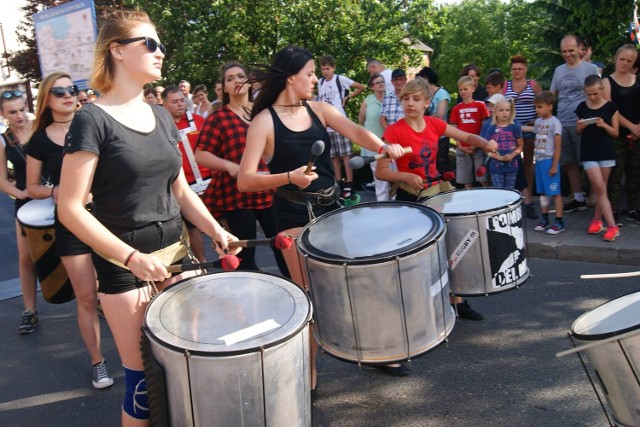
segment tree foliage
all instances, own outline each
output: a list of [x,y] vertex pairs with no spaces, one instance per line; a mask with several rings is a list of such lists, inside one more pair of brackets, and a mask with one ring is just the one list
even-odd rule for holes
[[[58,6],[73,0],[27,0],[27,4],[20,9],[24,12],[24,17],[20,22],[16,30],[17,39],[21,45],[25,46],[23,49],[10,53],[8,60],[8,65],[16,70],[27,79],[34,81],[39,81],[42,75],[38,57],[33,20],[32,16],[36,13],[52,7]],[[122,0],[94,0],[96,11],[98,18],[112,10],[122,7]]]
[[393,65],[405,65],[419,62],[418,56],[401,41],[410,34],[408,28],[428,21],[428,14],[433,8],[431,0],[398,1],[394,0],[262,0],[258,2],[254,0],[182,0],[172,1],[128,0],[127,4],[147,11],[157,26],[160,35],[168,48],[166,60],[165,80],[174,82],[187,77],[193,82],[212,83],[218,76],[219,66],[228,60],[238,60],[246,64],[267,63],[277,50],[288,44],[298,44],[312,51],[318,57],[329,53],[337,59],[337,71],[361,81],[367,77],[364,69],[367,59],[374,57]]

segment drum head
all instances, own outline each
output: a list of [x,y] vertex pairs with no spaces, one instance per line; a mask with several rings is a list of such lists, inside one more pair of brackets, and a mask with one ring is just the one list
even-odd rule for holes
[[521,199],[521,195],[517,191],[504,189],[492,188],[475,188],[477,189],[460,190],[438,194],[425,200],[423,204],[432,208],[444,215],[467,215],[493,211],[499,208],[506,207],[518,203]]
[[640,292],[636,292],[613,300],[601,305],[579,317],[573,324],[571,329],[574,336],[581,340],[598,340],[607,338],[618,335],[640,328],[640,319],[638,315],[640,312]]
[[299,249],[312,257],[334,263],[353,262],[383,261],[401,254],[408,254],[425,247],[436,240],[438,236],[444,232],[444,222],[440,215],[431,209],[418,204],[399,202],[371,202],[337,210],[319,217],[304,228],[298,240]]
[[276,345],[299,332],[307,323],[311,316],[310,304],[306,295],[298,286],[287,280],[271,274],[248,272],[226,272],[211,274],[189,279],[171,286],[154,298],[147,308],[144,324],[151,336],[162,345],[181,351],[188,350],[193,354],[225,356],[251,352]]
[[54,225],[54,215],[55,205],[52,198],[48,198],[46,199],[38,199],[29,201],[18,210],[17,215],[18,221],[24,226],[32,228],[48,228]]

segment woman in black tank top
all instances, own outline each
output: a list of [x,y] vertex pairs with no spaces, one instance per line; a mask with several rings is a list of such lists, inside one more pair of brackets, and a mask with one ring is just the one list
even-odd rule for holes
[[[297,236],[309,220],[309,215],[319,215],[338,208],[334,174],[328,149],[330,141],[326,130],[328,126],[346,137],[375,152],[385,151],[393,159],[402,155],[402,147],[396,144],[387,146],[371,132],[349,120],[328,103],[309,101],[313,96],[318,79],[315,74],[316,67],[311,52],[296,46],[288,46],[276,53],[270,66],[252,75],[250,82],[262,82],[262,87],[253,107],[251,124],[248,130],[246,145],[238,176],[239,191],[257,191],[276,188],[277,193],[274,204],[278,229]],[[296,246],[283,252],[292,280],[306,288],[300,266]],[[322,140],[327,148],[316,160],[314,171],[306,175],[305,170],[311,154],[311,147],[316,140]],[[271,174],[258,174],[259,159],[265,159]],[[312,343],[312,388],[315,389],[315,351],[318,347]],[[312,212],[308,212],[307,202],[311,203]]]
[[[640,223],[640,100],[640,83],[632,71],[637,55],[636,48],[632,45],[622,45],[615,54],[615,71],[609,76],[603,80],[603,98],[616,104],[619,108],[620,130],[619,136],[615,138],[616,166],[612,171],[608,184],[608,192],[614,215],[619,217],[620,202],[622,187],[622,177],[625,176],[628,211],[626,216],[628,220]],[[616,222],[620,223],[617,217]]]

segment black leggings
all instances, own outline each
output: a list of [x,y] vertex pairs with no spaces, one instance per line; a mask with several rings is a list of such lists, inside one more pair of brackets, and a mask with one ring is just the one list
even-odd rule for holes
[[[227,222],[229,231],[241,240],[249,240],[256,239],[257,233],[257,228],[256,221],[259,223],[267,238],[274,237],[277,233],[274,211],[273,206],[266,209],[241,209],[230,211],[224,211],[223,215]],[[246,270],[255,271],[259,270],[255,260],[255,248],[248,247],[243,249],[239,256],[241,260],[238,270]],[[289,273],[283,256],[280,250],[271,246],[278,267],[280,271],[285,277],[289,277]]]

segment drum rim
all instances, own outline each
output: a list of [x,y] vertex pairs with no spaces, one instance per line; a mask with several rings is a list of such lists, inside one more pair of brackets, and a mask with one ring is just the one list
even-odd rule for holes
[[467,191],[477,191],[496,190],[509,192],[517,194],[519,196],[514,203],[504,205],[490,209],[480,210],[461,213],[443,213],[439,212],[439,214],[445,217],[454,217],[473,216],[493,212],[521,204],[523,199],[519,192],[511,189],[489,188],[472,188],[468,189],[453,190],[436,194],[427,198],[420,203],[425,206],[432,207],[426,204],[429,200],[452,193],[459,193]]
[[207,351],[186,349],[165,341],[152,331],[148,324],[147,320],[149,309],[155,300],[155,296],[147,305],[143,319],[142,330],[150,340],[152,340],[162,347],[172,350],[178,353],[207,357],[220,357],[246,355],[274,347],[288,341],[299,334],[311,321],[313,314],[313,309],[311,301],[308,294],[291,280],[275,274],[267,272],[259,272],[241,271],[237,272],[217,271],[183,279],[165,288],[161,293],[163,293],[170,289],[187,281],[200,277],[220,274],[247,273],[265,275],[275,277],[281,279],[290,283],[300,290],[305,297],[308,303],[308,312],[299,326],[283,337],[272,342],[262,345],[240,350],[224,351]]
[[588,335],[574,332],[574,330],[577,323],[582,319],[594,311],[605,305],[617,300],[636,294],[640,294],[640,291],[635,291],[607,301],[580,315],[573,323],[571,327],[571,333],[574,338],[584,341],[596,341],[612,337],[636,330],[640,328],[640,321],[638,324],[614,331]]
[[[343,265],[341,264],[354,265],[368,265],[382,263],[390,261],[400,257],[408,256],[430,247],[441,241],[446,231],[446,225],[442,216],[432,208],[415,202],[386,202],[372,201],[338,209],[319,216],[305,226],[300,233],[297,240],[297,247],[304,257],[308,257],[312,259],[322,261],[330,264]],[[344,209],[364,208],[372,206],[409,206],[418,207],[423,210],[425,209],[433,215],[432,219],[435,226],[439,225],[438,229],[428,236],[432,240],[426,240],[422,238],[418,241],[404,248],[402,252],[387,252],[381,255],[375,255],[350,259],[346,258],[324,256],[329,254],[319,250],[318,253],[312,253],[308,248],[313,247],[305,238],[308,236],[310,227],[322,219],[336,214]]]

